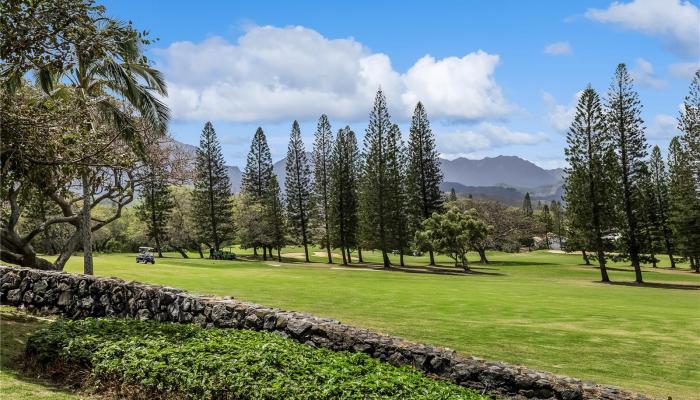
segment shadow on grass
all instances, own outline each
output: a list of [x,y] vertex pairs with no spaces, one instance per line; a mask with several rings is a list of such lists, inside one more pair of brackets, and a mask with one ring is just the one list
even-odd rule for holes
[[625,286],[647,288],[671,289],[678,290],[696,290],[700,291],[700,285],[669,283],[647,282],[642,283],[630,282],[611,282],[605,283],[598,281],[597,283],[616,286]]

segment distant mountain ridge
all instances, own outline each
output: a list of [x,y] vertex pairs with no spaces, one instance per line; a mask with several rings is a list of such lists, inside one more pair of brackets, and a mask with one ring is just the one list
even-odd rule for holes
[[[459,158],[452,160],[440,159],[441,167],[444,177],[441,190],[447,192],[454,188],[456,192],[464,195],[471,194],[475,197],[487,198],[513,204],[520,202],[526,191],[530,193],[533,200],[561,200],[564,169],[544,169],[529,161],[516,156],[496,156],[476,160],[464,158]],[[240,192],[242,172],[238,166],[227,166],[228,175],[234,192]],[[285,168],[286,157],[273,163],[273,170],[284,193]],[[194,159],[197,147],[192,145],[177,142],[182,150]],[[313,172],[312,154],[307,151],[307,156]]]

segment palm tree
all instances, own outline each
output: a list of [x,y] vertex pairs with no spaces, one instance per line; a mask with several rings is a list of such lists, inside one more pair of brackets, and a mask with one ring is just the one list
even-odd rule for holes
[[[71,45],[70,62],[60,71],[49,66],[38,68],[32,71],[39,86],[47,96],[64,98],[70,96],[75,100],[87,119],[81,134],[85,138],[100,138],[100,145],[75,160],[45,160],[40,163],[51,165],[72,165],[80,176],[83,194],[81,231],[84,254],[84,273],[93,274],[91,240],[92,224],[91,209],[92,203],[91,174],[100,164],[97,159],[116,141],[120,140],[127,144],[139,155],[144,157],[144,139],[139,125],[144,125],[146,130],[157,137],[166,134],[170,112],[168,108],[157,96],[167,96],[167,88],[162,74],[150,66],[142,51],[142,45],[150,43],[144,35],[138,32],[129,24],[106,18],[95,19],[95,29],[91,36]],[[22,84],[21,74],[7,68],[3,73],[8,89],[13,90]]]

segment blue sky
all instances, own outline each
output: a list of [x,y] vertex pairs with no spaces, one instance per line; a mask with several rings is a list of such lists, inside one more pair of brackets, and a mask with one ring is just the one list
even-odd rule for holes
[[241,166],[256,126],[264,127],[276,160],[284,156],[292,119],[298,119],[309,150],[318,115],[327,113],[335,130],[349,123],[361,137],[375,90],[380,86],[386,91],[393,119],[407,132],[410,112],[417,99],[425,102],[440,151],[447,158],[518,155],[545,167],[563,166],[564,132],[569,123],[577,93],[590,83],[604,96],[617,63],[625,62],[636,79],[650,143],[665,147],[675,128],[675,118],[689,85],[691,72],[700,67],[700,13],[697,2],[677,0],[592,1],[588,2],[548,1],[519,2],[513,1],[435,1],[428,3],[354,1],[343,4],[316,1],[214,2],[171,1],[167,2],[105,1],[109,15],[132,21],[138,29],[149,31],[160,40],[149,49],[149,55],[166,75],[170,89],[169,104],[173,110],[172,133],[178,140],[196,145],[204,122],[211,119],[221,139],[226,160]]

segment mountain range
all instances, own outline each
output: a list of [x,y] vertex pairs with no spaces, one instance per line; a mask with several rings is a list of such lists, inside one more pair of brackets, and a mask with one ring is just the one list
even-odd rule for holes
[[[476,160],[464,158],[457,158],[453,160],[440,159],[444,179],[440,189],[448,193],[453,187],[458,194],[501,201],[510,204],[520,204],[525,192],[529,192],[533,200],[560,200],[562,195],[563,169],[544,169],[529,161],[516,156],[496,156]],[[238,166],[227,166],[228,175],[234,192],[240,191],[242,172]],[[273,170],[277,177],[283,192],[286,173],[285,168],[286,157],[273,164]],[[188,144],[177,142],[181,150],[194,158],[196,147]],[[311,153],[307,153],[307,160],[312,161]]]

